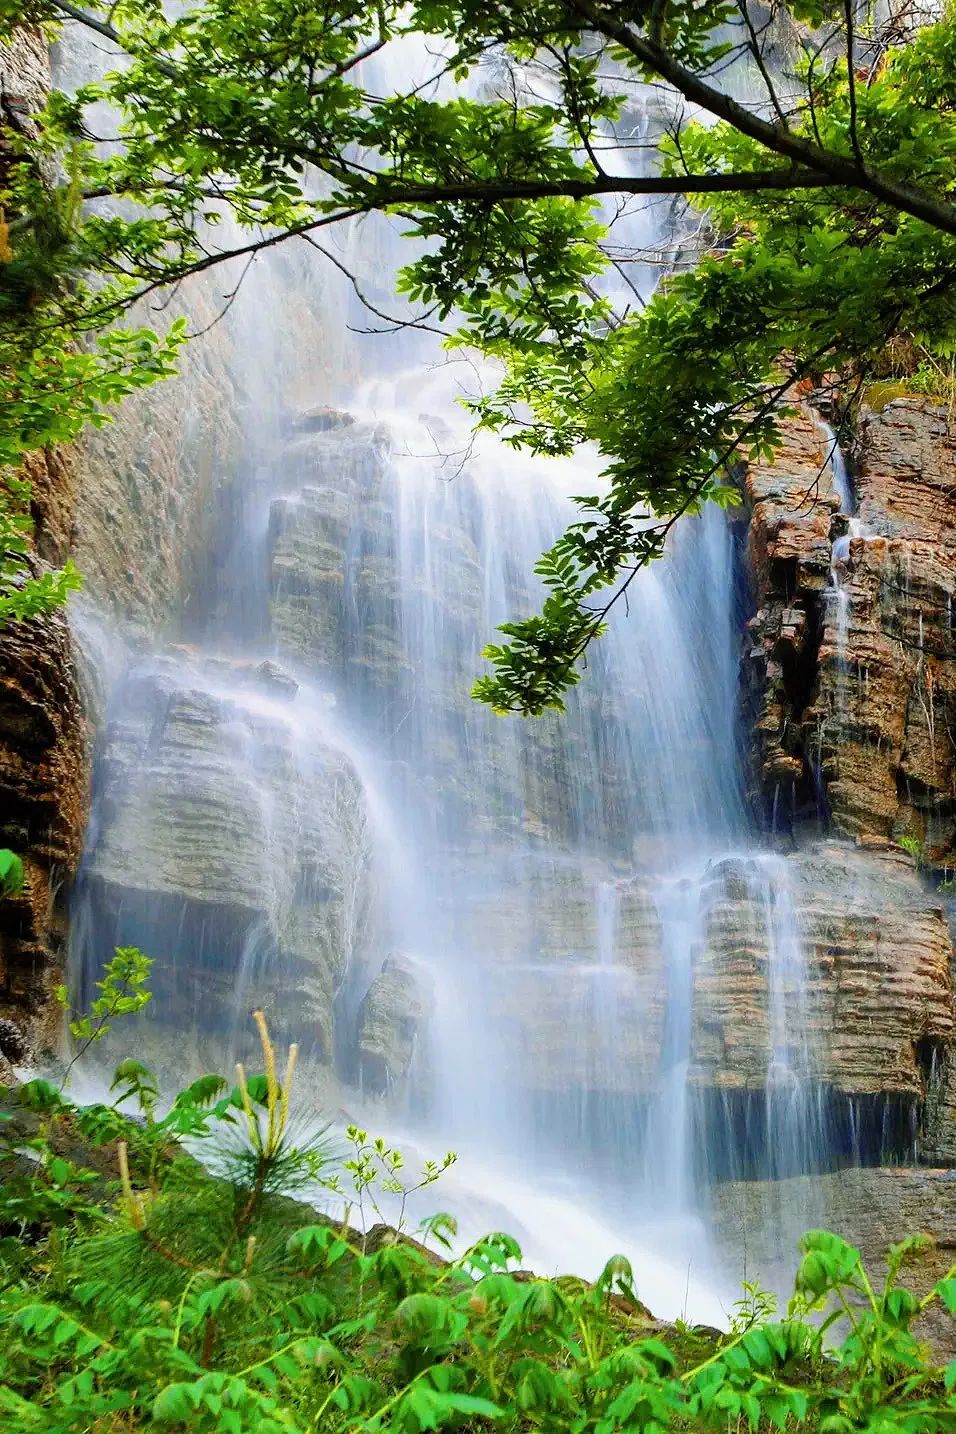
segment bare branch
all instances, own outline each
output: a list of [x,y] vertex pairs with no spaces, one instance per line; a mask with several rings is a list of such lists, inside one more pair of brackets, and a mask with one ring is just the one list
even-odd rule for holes
[[858,163],[862,167],[864,162],[859,140],[857,124],[857,102],[854,60],[854,0],[844,0],[844,11],[846,30],[846,55],[850,117],[850,134],[852,147]]
[[[774,85],[764,59],[761,43],[751,17],[748,0],[738,0],[738,6],[750,38],[748,50],[753,56],[765,85],[768,96],[782,126],[787,129],[787,119],[782,108]],[[766,23],[763,30],[766,31]]]
[[447,332],[420,319],[403,319],[387,314],[373,304],[362,290],[356,277],[343,262],[325,247],[317,242],[311,234],[304,232],[299,236],[315,249],[347,278],[356,295],[364,307],[388,324],[392,331],[408,328],[417,329],[437,334],[443,338],[448,337]]

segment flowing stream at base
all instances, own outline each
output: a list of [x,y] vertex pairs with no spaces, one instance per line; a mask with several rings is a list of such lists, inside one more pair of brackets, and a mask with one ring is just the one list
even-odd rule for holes
[[[171,1060],[181,1068],[242,1049],[244,1012],[265,1000],[277,1035],[299,1039],[307,1068],[333,1075],[346,1108],[429,1156],[454,1146],[460,1162],[427,1201],[458,1214],[463,1237],[500,1226],[514,1231],[535,1268],[594,1274],[617,1247],[633,1257],[639,1291],[657,1313],[718,1320],[723,1306],[707,1237],[707,1194],[714,1172],[776,1176],[825,1164],[827,1136],[812,1087],[804,969],[785,862],[759,849],[747,831],[738,748],[737,667],[742,617],[733,527],[717,509],[683,522],[666,558],[642,575],[559,718],[500,720],[468,697],[497,624],[538,604],[533,563],[575,513],[568,496],[599,484],[597,457],[535,462],[484,435],[473,442],[457,398],[477,383],[472,367],[441,362],[422,335],[363,341],[363,381],[346,361],[310,384],[315,354],[279,342],[289,294],[265,265],[235,302],[249,355],[249,456],[204,590],[193,603],[189,646],[138,655],[114,684],[97,778],[89,848],[73,914],[74,969],[88,984],[112,944],[137,942],[157,957],[158,1020],[166,1000],[178,1025]],[[733,939],[766,964],[758,1057],[767,1078],[747,1092],[708,1054],[708,942],[732,889],[748,917]],[[331,332],[350,311],[344,290],[332,281],[315,304]],[[379,266],[373,243],[364,261],[371,282]],[[306,409],[286,397],[308,392]]]

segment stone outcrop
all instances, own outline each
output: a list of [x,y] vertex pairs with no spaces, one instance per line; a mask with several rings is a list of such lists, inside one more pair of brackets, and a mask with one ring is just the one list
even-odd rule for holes
[[33,115],[44,105],[50,82],[50,61],[46,40],[39,28],[23,26],[15,30],[9,41],[0,43],[0,119],[4,128],[29,133],[33,130]]
[[0,844],[14,849],[24,862],[26,878],[21,896],[0,902],[0,1015],[22,1025],[28,1051],[49,1049],[56,1037],[55,1011],[50,1002],[51,991],[60,980],[65,957],[66,893],[79,861],[86,816],[87,785],[86,734],[74,672],[69,632],[62,617],[13,626],[0,636]]
[[[106,426],[84,430],[74,455],[79,477],[72,546],[73,557],[84,576],[87,594],[121,631],[148,638],[177,633],[192,595],[208,569],[225,509],[234,501],[233,482],[243,454],[242,420],[248,395],[238,375],[242,364],[242,334],[234,312],[225,313],[227,285],[215,273],[188,286],[187,292],[145,301],[128,315],[127,324],[162,331],[183,314],[196,338],[180,353],[177,376],[127,396]],[[93,42],[85,28],[66,21],[48,64],[55,86],[67,91],[100,78],[109,55],[102,42]]]
[[363,1090],[371,1094],[385,1094],[408,1076],[423,1036],[432,1001],[428,975],[419,965],[400,955],[392,955],[387,958],[380,972],[370,985],[359,1010],[357,1044],[359,1082]]
[[[758,1276],[763,1284],[788,1297],[799,1258],[795,1244],[807,1228],[825,1228],[840,1234],[859,1249],[868,1272],[878,1279],[884,1272],[888,1247],[911,1233],[928,1235],[931,1241],[902,1272],[902,1282],[922,1296],[948,1271],[956,1259],[956,1170],[900,1167],[846,1169],[833,1173],[775,1181],[726,1182],[713,1188],[711,1212],[716,1245],[728,1275],[735,1283]],[[920,1334],[932,1343],[942,1361],[952,1358],[956,1350],[952,1319],[938,1307],[916,1325]]]
[[271,624],[278,651],[312,671],[356,689],[398,687],[405,666],[396,636],[398,588],[392,518],[387,501],[384,457],[385,433],[367,425],[356,425],[350,415],[323,411],[321,424],[310,422],[308,414],[294,424],[280,470],[288,491],[272,501],[268,546]]
[[316,731],[316,709],[298,716],[294,683],[281,683],[275,664],[239,666],[175,654],[134,667],[117,695],[106,732],[93,819],[96,839],[84,873],[76,920],[94,969],[101,951],[118,944],[138,944],[155,957],[156,1006],[164,1025],[191,1027],[199,1011],[204,1029],[228,1031],[250,1007],[264,1005],[277,1035],[292,1036],[322,1063],[333,1059],[333,1000],[343,972],[364,939],[368,908],[368,855],[363,790],[351,764],[331,738]]
[[843,671],[837,667],[831,630],[824,634],[820,690],[808,714],[822,729],[821,760],[834,827],[854,834],[909,835],[920,841],[929,865],[944,866],[956,855],[956,754],[952,725],[956,707],[956,635],[953,628],[953,600],[956,587],[956,433],[949,410],[898,400],[878,413],[864,411],[854,450],[855,479],[862,536],[851,537],[845,582],[850,602],[849,635]]
[[833,488],[825,429],[806,407],[784,426],[782,446],[774,465],[754,464],[746,471],[746,490],[751,510],[749,553],[757,610],[749,625],[750,638],[744,660],[743,689],[745,712],[754,735],[752,773],[757,803],[774,823],[817,810],[816,772],[803,721],[816,679],[823,595],[827,586],[831,555],[831,527],[840,502]]
[[693,1081],[712,1086],[756,1088],[773,1078],[774,1059],[791,1075],[851,1095],[890,1093],[925,1098],[933,1051],[940,1051],[954,1038],[951,944],[946,914],[938,897],[920,882],[909,855],[892,847],[863,853],[836,842],[820,842],[786,858],[729,859],[713,866],[704,890],[701,946],[694,970]]

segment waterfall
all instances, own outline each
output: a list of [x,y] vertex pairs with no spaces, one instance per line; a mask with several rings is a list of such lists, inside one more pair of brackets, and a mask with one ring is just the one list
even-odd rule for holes
[[[207,577],[189,606],[188,647],[148,643],[113,684],[101,739],[88,850],[74,904],[72,965],[87,990],[112,944],[138,943],[157,958],[155,1016],[142,1041],[175,1074],[243,1053],[245,1011],[262,1002],[279,1036],[299,1039],[320,1092],[432,1153],[447,1143],[460,1151],[460,1165],[437,1200],[459,1213],[464,1234],[488,1224],[514,1228],[537,1267],[594,1273],[616,1245],[634,1254],[641,1292],[660,1313],[720,1317],[706,1229],[707,1184],[729,1172],[772,1176],[817,1167],[826,1156],[813,1110],[813,1062],[801,937],[784,861],[758,849],[747,820],[736,711],[740,627],[735,532],[717,508],[683,520],[666,555],[635,582],[629,610],[618,608],[563,716],[502,721],[468,697],[497,624],[534,609],[542,596],[532,565],[576,513],[569,496],[600,484],[600,458],[586,449],[570,460],[536,460],[470,428],[458,401],[485,378],[471,363],[444,361],[437,343],[420,332],[342,339],[356,300],[335,276],[309,291],[302,272],[279,257],[259,264],[233,306],[243,365],[247,449]],[[752,1041],[738,1070],[718,1049],[708,1001],[723,972],[750,961],[756,974]],[[394,266],[395,242],[383,220],[356,226],[346,244],[372,285]],[[288,331],[306,297],[331,341],[320,352]]]

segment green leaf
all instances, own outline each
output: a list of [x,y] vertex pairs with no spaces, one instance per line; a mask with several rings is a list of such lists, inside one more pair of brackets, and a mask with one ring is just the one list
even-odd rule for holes
[[71,1167],[68,1161],[60,1157],[54,1157],[50,1162],[47,1168],[52,1181],[57,1185],[65,1185],[70,1178],[71,1174]]
[[22,860],[13,851],[0,847],[0,897],[11,897],[19,894],[23,888],[25,876]]
[[177,1383],[168,1386],[157,1395],[152,1406],[152,1417],[155,1422],[168,1424],[187,1423],[192,1417],[200,1403],[201,1395],[193,1384]]

